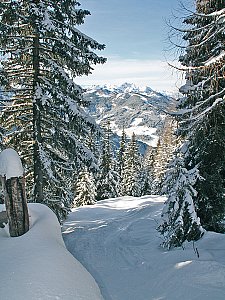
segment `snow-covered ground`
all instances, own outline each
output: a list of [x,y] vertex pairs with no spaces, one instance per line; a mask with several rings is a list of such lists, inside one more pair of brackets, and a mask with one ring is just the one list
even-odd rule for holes
[[[84,300],[102,300],[102,297],[94,279],[66,249],[62,239],[60,226],[53,212],[45,206],[40,204],[29,204],[29,211],[31,224],[31,228],[24,236],[13,238],[9,237],[6,226],[4,229],[0,228],[0,300]],[[0,205],[0,212],[2,209],[2,205]]]
[[141,198],[125,197],[101,201],[93,206],[87,206],[74,209],[65,223],[63,229],[63,236],[68,249],[87,269],[97,281],[105,300],[203,300],[225,300],[225,235],[208,232],[202,239],[194,244],[188,243],[184,245],[184,249],[180,248],[169,251],[164,250],[159,247],[161,240],[159,235],[155,229],[160,216],[164,198],[156,196],[146,196]]
[[[31,223],[31,230],[24,235],[16,238],[9,237],[6,227],[0,230],[0,300],[103,300],[95,280],[98,284],[105,300],[221,300],[225,300],[225,235],[209,232],[199,241],[195,243],[185,243],[184,249],[180,248],[169,251],[164,250],[159,247],[161,240],[159,235],[155,229],[159,220],[163,203],[165,197],[153,196],[145,196],[140,198],[124,197],[100,201],[96,205],[77,208],[69,216],[63,227],[63,234],[66,245],[72,254],[81,262],[83,266],[66,250],[61,236],[60,227],[54,214],[45,206],[38,204],[29,204],[29,211]],[[84,268],[85,267],[93,275],[91,276]]]

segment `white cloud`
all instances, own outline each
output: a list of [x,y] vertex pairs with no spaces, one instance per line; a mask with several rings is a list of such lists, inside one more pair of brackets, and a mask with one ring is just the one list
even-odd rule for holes
[[[182,84],[182,74],[168,66],[169,63],[158,60],[145,60],[123,59],[118,58],[114,57],[115,58],[109,58],[106,64],[94,66],[94,70],[92,75],[86,76],[81,77],[76,79],[77,83],[82,85],[111,84],[121,84],[127,82],[134,83],[138,85],[146,85],[156,90],[177,91],[179,86]],[[174,62],[171,64],[175,64]]]

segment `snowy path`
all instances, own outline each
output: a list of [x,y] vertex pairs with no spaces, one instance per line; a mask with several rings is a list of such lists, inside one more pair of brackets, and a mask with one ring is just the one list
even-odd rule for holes
[[198,249],[200,255],[199,259],[193,250],[193,244],[189,243],[185,245],[185,250],[179,249],[171,251],[164,251],[159,247],[160,239],[156,230],[157,220],[159,219],[164,198],[155,196],[146,196],[141,198],[125,197],[100,201],[94,206],[88,206],[75,209],[69,216],[63,227],[63,235],[65,243],[70,252],[82,263],[97,281],[105,300],[160,300],[164,299],[171,300],[225,300],[225,235],[211,233],[207,233],[204,238],[195,245]]

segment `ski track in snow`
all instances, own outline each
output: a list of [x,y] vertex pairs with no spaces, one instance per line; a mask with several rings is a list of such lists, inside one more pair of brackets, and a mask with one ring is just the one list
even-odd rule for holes
[[69,216],[63,227],[63,235],[65,243],[68,249],[87,269],[97,281],[105,300],[158,300],[162,299],[173,300],[220,300],[225,299],[225,235],[207,232],[202,240],[194,244],[200,255],[199,259],[193,249],[193,243],[186,243],[184,250],[180,248],[169,251],[160,248],[161,239],[156,229],[165,197],[156,196],[145,196],[140,198],[124,197],[100,201],[96,205],[76,208]]

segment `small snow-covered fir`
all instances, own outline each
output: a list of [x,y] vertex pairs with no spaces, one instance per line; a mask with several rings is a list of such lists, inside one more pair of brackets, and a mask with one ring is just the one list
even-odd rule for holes
[[95,203],[96,201],[96,188],[94,178],[91,172],[88,171],[87,167],[85,167],[79,174],[75,187],[75,198],[73,203],[73,207],[75,207],[85,205],[91,205]]
[[120,178],[119,174],[117,170],[117,164],[113,154],[111,137],[112,133],[110,127],[110,123],[108,120],[104,127],[102,146],[102,150],[101,153],[99,160],[99,172],[96,177],[97,185],[96,183],[97,189],[97,194],[96,198],[97,200],[101,200],[109,198],[113,198],[118,196],[118,186]]
[[136,140],[135,135],[133,132],[132,138],[128,144],[124,155],[124,168],[121,175],[121,180],[119,190],[120,195],[125,196],[125,195],[134,196],[140,196],[142,192],[141,171],[141,159]]
[[170,168],[167,172],[164,184],[164,193],[168,195],[168,197],[164,205],[161,223],[158,229],[162,234],[164,239],[162,245],[167,248],[181,246],[185,241],[198,240],[203,235],[204,231],[200,224],[200,220],[197,216],[193,198],[196,197],[197,193],[193,186],[199,177],[198,169],[193,169],[187,170],[184,165],[184,160],[177,151],[176,155],[170,165]]

